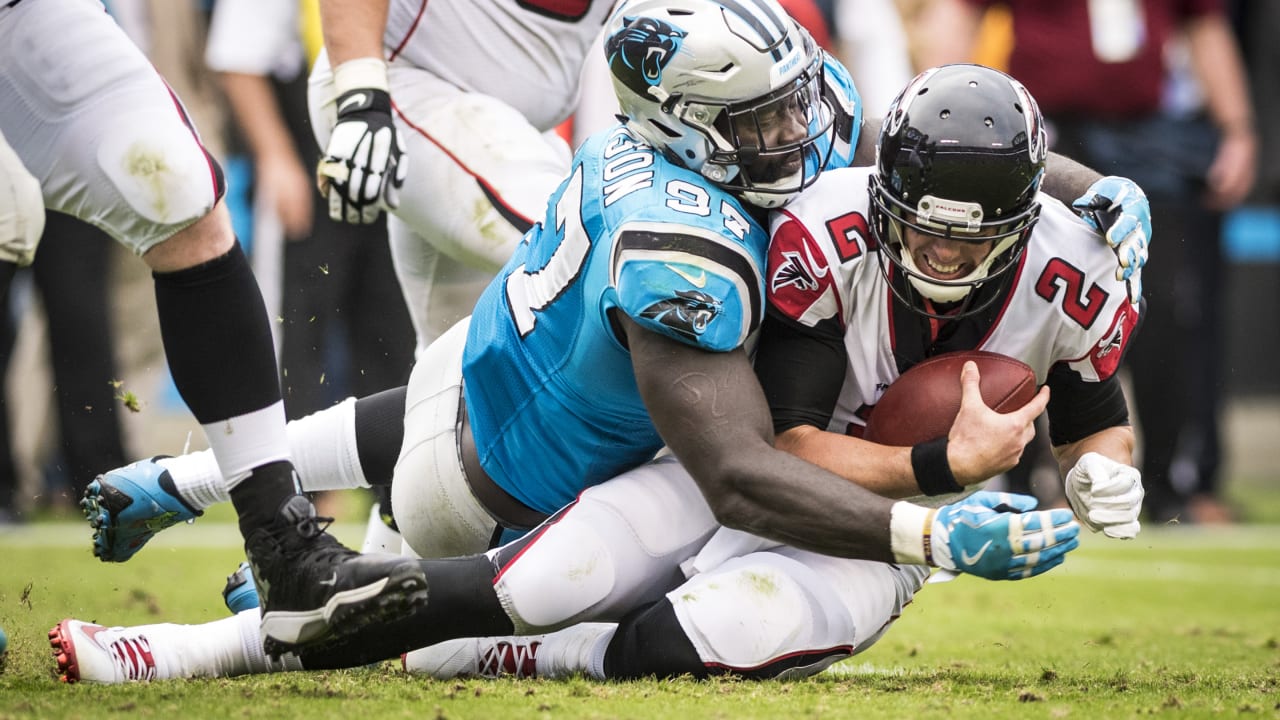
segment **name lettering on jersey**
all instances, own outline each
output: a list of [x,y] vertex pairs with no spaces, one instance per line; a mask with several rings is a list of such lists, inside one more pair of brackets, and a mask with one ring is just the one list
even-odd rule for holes
[[867,220],[861,212],[850,212],[827,221],[826,226],[841,262],[848,262],[858,257],[862,254],[864,246],[871,250],[875,248],[875,240],[870,232]]
[[1087,291],[1083,290],[1087,279],[1084,272],[1060,258],[1052,258],[1046,265],[1035,285],[1035,291],[1042,298],[1051,304],[1062,289],[1061,303],[1064,313],[1071,319],[1085,329],[1091,328],[1101,312],[1109,296],[1107,292],[1097,284],[1091,284]]
[[655,173],[652,169],[655,160],[653,148],[636,140],[625,128],[619,128],[607,142],[603,152],[606,162],[602,170],[604,201],[606,207],[637,191],[652,187]]

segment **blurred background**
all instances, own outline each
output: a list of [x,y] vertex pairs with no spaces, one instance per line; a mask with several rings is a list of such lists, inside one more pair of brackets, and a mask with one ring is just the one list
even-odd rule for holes
[[[1054,149],[1104,172],[1136,178],[1152,199],[1156,235],[1145,277],[1150,314],[1127,367],[1148,492],[1147,521],[1175,525],[1280,522],[1280,266],[1280,49],[1280,4],[1270,0],[1014,0],[790,0],[782,4],[852,70],[870,117],[877,117],[916,71],[936,63],[972,60],[1004,69],[1026,84],[1047,114]],[[175,88],[227,172],[237,234],[250,253],[275,322],[287,414],[295,418],[342,400],[404,383],[412,360],[413,334],[390,268],[384,228],[359,229],[329,225],[311,181],[317,150],[306,121],[305,72],[320,42],[314,0],[261,0],[262,8],[288,3],[287,22],[240,29],[219,16],[217,0],[111,0],[105,4]],[[110,268],[105,285],[82,281],[72,268],[37,266],[21,273],[0,317],[0,352],[6,371],[0,433],[0,533],[40,520],[78,518],[75,501],[94,475],[137,458],[203,448],[203,437],[167,378],[146,266],[89,227],[53,218],[43,243],[80,242],[86,252],[46,254]],[[608,119],[609,91],[590,66],[584,70],[583,107],[562,132],[572,143]],[[1041,453],[1030,452],[1024,467],[1005,480],[1057,503],[1061,484]],[[327,511],[347,520],[367,512],[367,499],[331,499]]]

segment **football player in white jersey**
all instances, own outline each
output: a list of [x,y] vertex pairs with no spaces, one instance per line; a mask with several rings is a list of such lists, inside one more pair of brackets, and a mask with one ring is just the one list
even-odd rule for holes
[[[23,165],[38,180],[44,206],[98,226],[143,259],[152,270],[165,355],[175,384],[205,433],[221,471],[229,481],[249,557],[270,590],[263,601],[265,630],[294,640],[326,633],[326,612],[382,607],[390,614],[410,602],[421,577],[410,564],[361,557],[316,528],[312,503],[298,491],[286,430],[269,323],[257,283],[235,237],[222,199],[224,184],[220,167],[205,149],[180,102],[146,58],[95,0],[29,0],[0,4],[0,129]],[[97,522],[110,515],[123,523],[122,536],[140,512],[150,517],[157,507],[146,497],[93,493],[85,501],[87,513]],[[193,515],[175,496],[159,499],[165,513]],[[22,252],[0,264],[0,285],[6,285]],[[330,586],[315,583],[333,577]],[[389,572],[400,582],[386,582]]]
[[[580,647],[593,673],[616,677],[730,671],[763,676],[813,672],[870,644],[900,611],[926,574],[925,561],[994,578],[1023,578],[1052,568],[1074,545],[1075,524],[1065,511],[1012,513],[999,510],[1001,503],[1029,512],[1035,503],[1028,498],[989,494],[935,511],[875,496],[773,450],[763,401],[743,351],[707,354],[661,335],[626,328],[640,389],[647,399],[656,424],[679,457],[692,461],[697,482],[669,457],[593,487],[523,541],[474,558],[423,562],[436,605],[416,620],[370,630],[355,642],[302,651],[306,667],[357,664],[430,639],[506,626],[525,634],[586,619],[611,619],[644,607],[622,626],[606,626]],[[212,652],[214,629],[165,626],[85,632],[85,624],[66,620],[59,629],[62,671],[107,681],[137,679],[136,669],[107,666],[99,674],[86,673],[85,658],[110,658],[104,643],[133,642],[145,635],[158,676],[235,673],[265,669],[266,658],[244,659],[249,638],[232,632],[236,653]],[[744,608],[742,596],[730,597],[725,589],[769,586],[770,592],[752,595],[758,613],[814,621],[795,633],[784,623],[760,624],[758,634],[744,633],[730,608]],[[981,436],[1002,437],[1018,425],[1024,434],[1044,403],[1009,415],[970,415],[989,430]],[[703,546],[719,527],[717,516],[736,525],[832,554],[824,555],[729,531]],[[708,264],[675,274],[698,287],[707,287],[717,266]],[[678,593],[671,589],[682,570],[694,576]],[[1012,462],[982,469],[988,475],[1007,468]],[[994,549],[971,553],[994,539],[1001,541]],[[868,556],[872,560],[840,560],[835,555]],[[663,637],[661,644],[637,642],[644,637]],[[709,599],[703,608],[690,601],[695,595]],[[960,519],[978,517],[980,530]],[[639,104],[632,117],[648,115]]]

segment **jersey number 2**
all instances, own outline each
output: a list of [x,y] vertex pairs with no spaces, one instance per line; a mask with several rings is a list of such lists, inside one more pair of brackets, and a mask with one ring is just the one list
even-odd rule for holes
[[1060,258],[1052,258],[1035,284],[1037,295],[1052,303],[1060,288],[1064,289],[1062,300],[1063,309],[1068,316],[1084,328],[1088,329],[1094,322],[1103,308],[1109,294],[1097,284],[1091,284],[1087,291],[1084,290],[1085,276],[1083,272],[1067,263]]

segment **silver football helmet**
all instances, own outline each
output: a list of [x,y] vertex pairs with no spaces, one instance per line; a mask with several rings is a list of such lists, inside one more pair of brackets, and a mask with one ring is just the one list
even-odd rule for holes
[[615,10],[606,33],[605,50],[621,111],[632,128],[674,162],[696,172],[755,206],[766,208],[780,207],[817,178],[830,153],[834,110],[823,95],[823,54],[809,35],[773,0],[628,0]]

